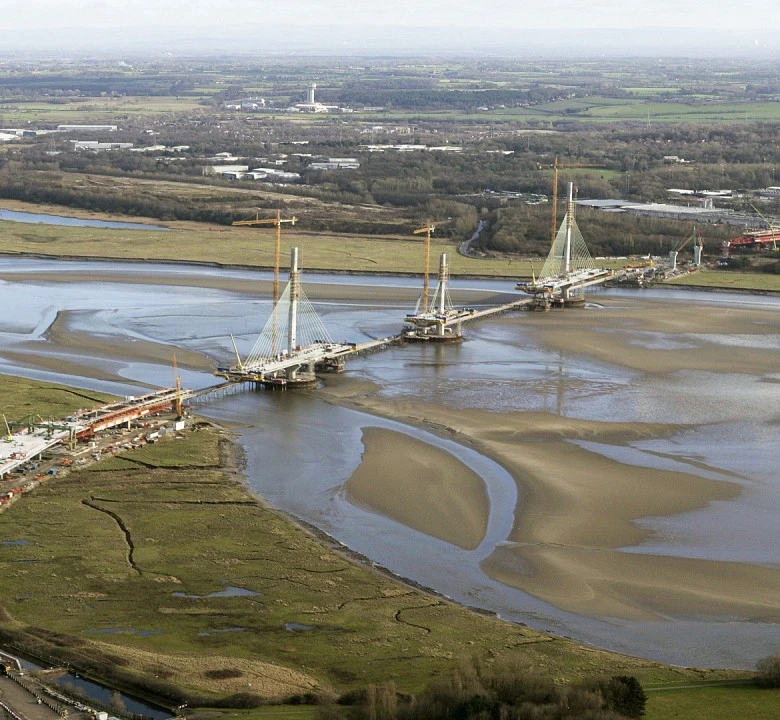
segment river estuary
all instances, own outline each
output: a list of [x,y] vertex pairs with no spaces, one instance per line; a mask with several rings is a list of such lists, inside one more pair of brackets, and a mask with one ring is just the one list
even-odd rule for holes
[[[328,378],[314,391],[280,393],[244,391],[212,399],[196,411],[217,421],[234,423],[246,452],[249,486],[275,506],[319,528],[376,563],[465,604],[492,610],[506,618],[613,650],[685,665],[746,668],[780,647],[780,595],[776,594],[780,537],[780,298],[664,290],[592,292],[586,309],[546,313],[513,313],[465,326],[466,342],[446,346],[406,345],[349,361],[345,375]],[[269,273],[190,266],[46,260],[0,257],[0,372],[120,394],[136,394],[140,387],[172,386],[171,352],[175,349],[185,387],[202,388],[215,384],[212,368],[232,361],[231,332],[245,354],[271,311]],[[405,454],[415,440],[446,453],[481,479],[488,500],[483,533],[472,546],[395,515],[377,491],[357,503],[346,485],[368,456],[367,427]],[[303,285],[334,340],[355,342],[396,334],[419,293],[417,279],[307,275],[304,267]],[[461,280],[451,284],[453,302],[474,307],[515,299],[511,281]],[[371,467],[391,495],[396,481],[392,467]]]

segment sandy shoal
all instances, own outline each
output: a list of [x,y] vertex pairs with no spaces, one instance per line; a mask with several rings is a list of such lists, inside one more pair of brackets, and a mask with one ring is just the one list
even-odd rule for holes
[[465,549],[474,549],[479,545],[487,529],[490,507],[485,485],[481,477],[448,452],[399,432],[377,427],[365,427],[363,431],[364,451],[361,464],[345,484],[346,497],[352,503],[382,514],[407,526]]
[[[573,312],[555,312],[540,314],[529,314],[526,321],[543,345],[552,350],[582,354],[600,361],[651,374],[690,370],[743,373],[771,373],[780,370],[777,339],[780,334],[780,314],[774,309],[741,306],[689,304],[654,298],[649,301],[624,297],[603,299],[603,307]],[[753,336],[756,341],[741,347],[729,340],[729,336]],[[761,339],[769,340],[762,347]]]
[[[649,619],[714,617],[780,623],[780,567],[624,552],[650,538],[653,532],[634,523],[640,518],[678,514],[737,497],[741,491],[737,483],[703,478],[697,471],[703,470],[722,478],[739,478],[726,470],[690,460],[691,472],[673,472],[625,464],[578,446],[571,441],[588,440],[622,447],[643,439],[674,437],[681,429],[671,417],[669,423],[607,422],[574,419],[542,412],[497,413],[429,404],[414,399],[381,397],[381,391],[357,380],[350,395],[348,377],[323,391],[337,402],[432,430],[470,446],[503,465],[517,481],[520,501],[508,542],[496,547],[482,565],[484,572],[500,582],[521,589],[566,610],[595,617]],[[757,303],[705,305],[638,296],[598,299],[602,307],[581,311],[528,314],[521,320],[541,345],[647,374],[694,370],[719,373],[747,373],[772,379],[779,370],[778,355],[780,324],[776,306]],[[729,336],[747,337],[747,342],[733,342]]]
[[[523,590],[558,607],[587,616],[656,620],[674,617],[725,617],[769,622],[780,621],[780,569],[773,567],[623,552],[619,549],[637,545],[652,536],[652,532],[633,523],[641,517],[669,515],[705,507],[711,502],[738,497],[741,488],[735,483],[707,479],[691,473],[666,471],[624,464],[572,444],[571,439],[588,439],[614,444],[673,435],[678,428],[661,424],[584,422],[544,413],[497,413],[436,407],[412,400],[391,400],[362,395],[351,400],[354,407],[440,432],[466,444],[503,465],[517,481],[520,504],[508,542],[499,546],[482,563],[483,571],[495,580]],[[427,523],[436,506],[430,503],[415,510],[427,522],[422,531],[433,534]],[[387,477],[384,493],[404,492],[395,475]],[[345,400],[344,387],[340,388],[340,402]]]
[[[346,376],[331,379],[319,393],[324,399],[446,435],[501,463],[517,481],[520,503],[511,536],[483,562],[483,570],[498,581],[519,588],[564,609],[588,615],[649,619],[714,616],[757,621],[780,621],[780,567],[620,552],[647,539],[652,533],[634,524],[638,518],[669,515],[705,507],[713,501],[737,497],[740,488],[734,483],[705,479],[694,473],[661,471],[624,464],[574,445],[571,440],[588,440],[620,446],[644,439],[673,437],[681,428],[673,423],[607,422],[574,419],[542,412],[495,413],[481,410],[463,410],[401,397],[386,398],[371,382]],[[774,376],[779,370],[777,346],[780,324],[776,308],[690,305],[639,296],[599,299],[603,307],[586,310],[521,315],[521,320],[544,348],[564,351],[647,374],[693,370]],[[424,532],[468,548],[481,536],[489,507],[481,504],[474,479],[461,480],[469,490],[463,503],[449,498],[448,516],[465,518],[470,529],[462,536],[434,519],[442,500],[441,483],[431,486],[431,493],[415,495],[415,503],[399,503],[415,474],[431,472],[428,463],[437,452],[428,446],[409,452],[408,440],[388,440],[387,431],[367,434],[363,469],[351,481],[352,498]],[[74,337],[64,322],[52,328],[49,337],[52,352],[75,352],[86,343],[95,343],[100,355],[120,362],[145,357],[167,357],[171,350],[130,343],[100,347],[103,339]],[[306,287],[311,299],[336,299],[372,302],[416,297],[416,289],[323,285],[321,293]],[[756,335],[751,347],[733,347],[729,335]],[[227,286],[245,293],[251,284],[229,280]],[[78,360],[78,375],[100,372]],[[388,458],[406,468],[404,472],[387,472]],[[372,473],[382,480],[380,491],[370,485]],[[180,280],[155,276],[150,282],[161,284]],[[727,477],[722,468],[697,467]],[[203,283],[225,288],[222,279]],[[202,357],[183,361],[197,367]],[[462,466],[454,473],[465,479]],[[108,362],[101,371],[111,373]],[[669,339],[680,341],[670,348]]]
[[[0,351],[0,355],[18,364],[33,368],[81,377],[87,376],[95,379],[111,381],[117,380],[116,370],[129,362],[143,362],[171,364],[174,351],[179,366],[204,371],[211,371],[216,365],[211,359],[199,353],[157,342],[126,337],[121,335],[107,336],[74,331],[70,326],[73,311],[60,311],[43,335],[46,341],[23,341]],[[142,385],[122,377],[122,383]]]

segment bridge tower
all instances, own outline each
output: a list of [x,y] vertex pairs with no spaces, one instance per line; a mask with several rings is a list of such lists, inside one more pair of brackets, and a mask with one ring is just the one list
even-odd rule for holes
[[[298,314],[300,298],[300,279],[298,265],[298,247],[292,247],[291,252],[289,283],[288,325],[287,353],[290,357],[301,347],[297,345],[298,326]],[[292,366],[286,370],[286,378],[288,382],[307,382],[299,377],[300,367]],[[313,363],[307,369],[308,383],[314,380],[314,368]]]
[[335,343],[302,288],[298,263],[299,249],[293,246],[291,253],[289,282],[271,309],[270,316],[247,356],[242,360],[235,345],[237,363],[229,367],[218,367],[216,374],[232,382],[249,382],[258,387],[271,388],[308,387],[316,382],[315,370],[338,372],[343,371],[344,359],[355,351],[356,343]]
[[564,273],[570,273],[572,269],[571,264],[572,236],[572,229],[574,225],[574,212],[573,189],[573,183],[569,182],[568,187],[566,221],[566,232],[564,252],[564,265],[563,267]]
[[419,340],[445,342],[462,340],[461,319],[470,312],[454,308],[448,290],[449,271],[447,263],[446,253],[441,253],[440,258],[438,284],[435,292],[428,303],[428,295],[427,276],[415,313],[406,316],[405,321],[415,328],[406,333],[406,339],[412,341]]
[[568,183],[567,212],[556,235],[550,251],[539,276],[530,283],[518,283],[517,288],[534,295],[534,299],[530,305],[531,309],[548,309],[552,306],[559,307],[573,305],[582,305],[584,301],[583,291],[587,287],[605,282],[612,275],[610,270],[596,267],[576,222],[573,183]]

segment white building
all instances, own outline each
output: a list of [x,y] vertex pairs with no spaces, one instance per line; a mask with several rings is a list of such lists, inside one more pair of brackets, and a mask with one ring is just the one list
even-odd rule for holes
[[315,100],[316,83],[312,83],[307,92],[307,98],[306,102],[297,104],[293,107],[302,112],[321,113],[328,113],[329,108]]
[[316,170],[328,170],[351,169],[358,169],[360,165],[359,161],[355,158],[329,158],[325,161],[312,162],[309,167]]
[[133,143],[113,142],[105,142],[78,140],[76,141],[72,141],[74,150],[83,150],[95,152],[101,151],[118,150],[130,149],[133,148]]
[[239,179],[238,176],[249,170],[249,165],[215,165],[207,168],[206,171],[216,175],[229,176],[233,179]]
[[62,124],[57,127],[57,132],[69,132],[73,131],[94,132],[114,132],[118,130],[118,126],[114,125],[80,125]]

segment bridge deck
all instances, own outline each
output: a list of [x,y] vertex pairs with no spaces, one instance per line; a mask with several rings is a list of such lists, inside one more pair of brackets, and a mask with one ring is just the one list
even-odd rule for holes
[[560,276],[539,278],[534,283],[518,283],[515,288],[532,294],[545,293],[557,294],[566,291],[576,290],[605,282],[612,277],[613,271],[606,269],[581,269]]
[[196,394],[189,390],[178,390],[174,388],[168,388],[129,398],[94,409],[80,411],[62,421],[52,423],[45,421],[34,423],[32,429],[26,429],[0,441],[0,477],[29,462],[33,461],[45,451],[61,443],[66,443],[74,438],[87,438],[95,433],[156,412],[174,407],[177,397],[182,400],[191,398]]

